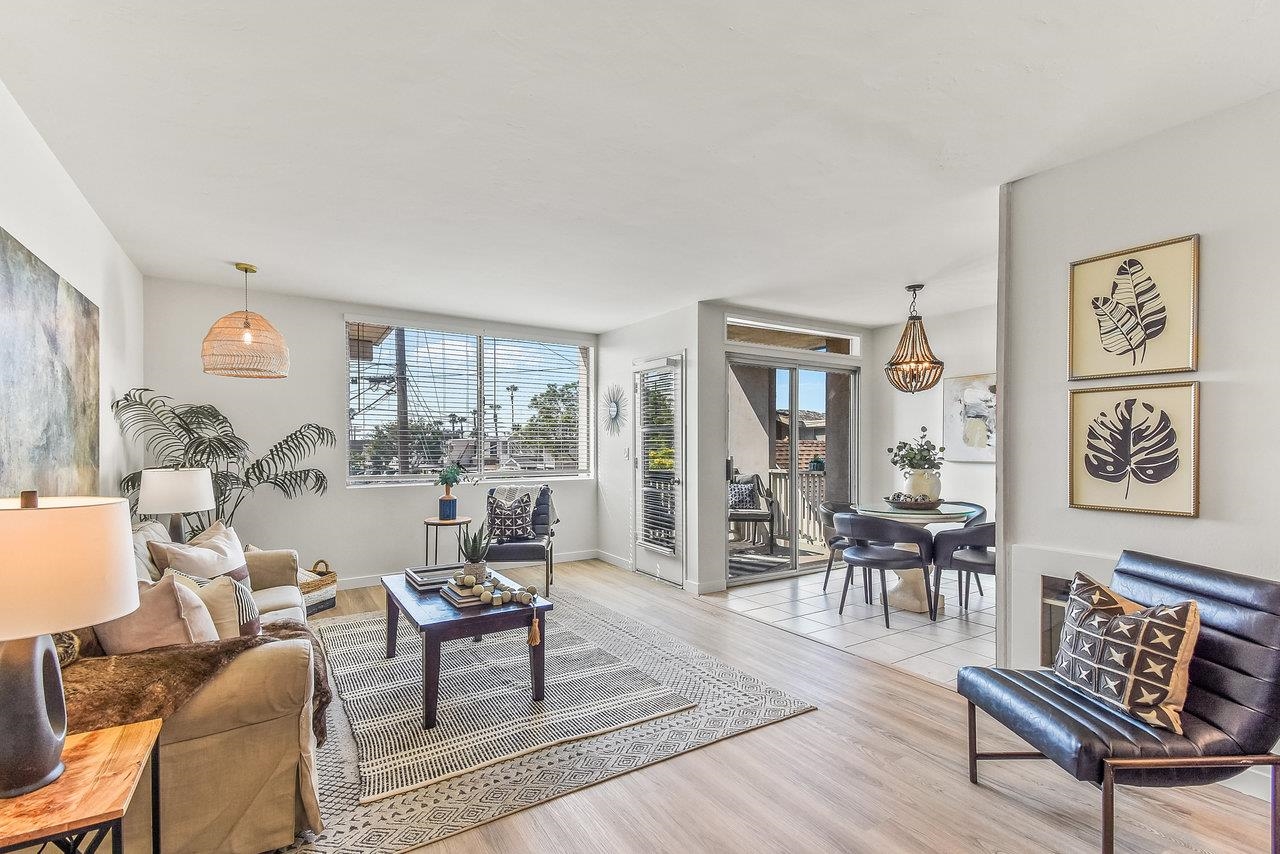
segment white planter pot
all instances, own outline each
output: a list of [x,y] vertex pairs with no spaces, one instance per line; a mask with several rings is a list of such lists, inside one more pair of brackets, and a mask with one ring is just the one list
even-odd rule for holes
[[927,495],[930,500],[938,500],[941,495],[941,486],[940,475],[937,470],[921,469],[908,469],[903,472],[904,484],[904,492],[913,495]]

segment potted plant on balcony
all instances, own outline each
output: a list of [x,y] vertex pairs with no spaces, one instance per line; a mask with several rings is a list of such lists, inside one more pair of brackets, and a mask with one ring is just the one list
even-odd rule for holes
[[457,498],[452,495],[452,488],[463,480],[463,474],[461,468],[456,465],[448,465],[438,475],[437,484],[445,486],[445,494],[439,498],[439,518],[444,521],[457,519]]
[[934,445],[927,437],[927,427],[922,426],[920,436],[912,442],[900,441],[888,450],[892,464],[902,472],[904,479],[904,492],[913,496],[926,495],[931,500],[938,500],[941,495],[940,470],[943,460],[944,447]]

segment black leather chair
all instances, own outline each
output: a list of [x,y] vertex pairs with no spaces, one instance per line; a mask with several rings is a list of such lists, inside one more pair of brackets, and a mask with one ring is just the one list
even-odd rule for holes
[[[968,610],[969,604],[971,579],[984,575],[995,576],[995,523],[991,522],[938,532],[934,537],[935,590],[939,588],[941,572],[945,570],[954,570],[958,573],[957,582],[964,581],[960,586],[961,606]],[[979,580],[979,594],[983,593]]]
[[[852,513],[857,511],[854,504],[847,502],[824,501],[819,506],[818,511],[829,551],[829,558],[822,588],[826,592],[836,553],[853,544],[834,533],[835,525],[834,517],[836,513]],[[864,583],[869,577],[869,570],[864,570]]]
[[[544,562],[544,593],[549,592],[554,580],[554,565],[553,526],[560,521],[554,517],[554,506],[552,502],[552,489],[544,484],[538,489],[534,503],[532,518],[532,526],[535,536],[531,539],[509,540],[502,542],[491,542],[486,559],[492,562],[526,562],[540,560]],[[490,489],[488,493],[492,497],[494,490]]]
[[[890,628],[889,605],[887,599],[886,570],[922,569],[931,620],[936,618],[936,601],[930,589],[929,568],[933,555],[933,537],[927,530],[900,522],[852,513],[835,513],[834,518],[836,534],[852,544],[841,553],[847,565],[839,610],[842,615],[854,566],[863,568],[865,581],[869,576],[869,570],[879,570],[885,625]],[[919,550],[911,551],[895,548],[898,543],[915,544]],[[870,585],[866,584],[869,596]]]
[[[1272,851],[1280,844],[1280,819],[1276,798],[1280,757],[1269,752],[1280,738],[1280,583],[1126,550],[1118,562],[1110,587],[1123,596],[1144,606],[1193,599],[1198,603],[1202,627],[1190,666],[1188,692],[1182,715],[1184,735],[1151,727],[1114,706],[1074,688],[1049,670],[1018,670],[969,666],[959,670],[958,692],[968,699],[969,767],[971,781],[976,783],[978,760],[1049,758],[1076,778],[1102,786],[1102,852],[1110,854],[1114,847],[1114,785],[1119,784],[1159,787],[1202,785],[1228,779],[1250,766],[1272,766]],[[975,707],[985,711],[1036,748],[1035,752],[987,753],[977,751]]]

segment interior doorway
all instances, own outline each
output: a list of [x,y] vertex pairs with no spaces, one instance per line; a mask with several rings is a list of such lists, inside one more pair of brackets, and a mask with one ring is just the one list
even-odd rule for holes
[[726,461],[728,556],[726,570],[729,586],[792,576],[825,568],[828,552],[818,506],[825,500],[850,502],[857,493],[855,443],[857,369],[835,369],[757,360],[735,356],[729,358],[727,377],[728,457]]

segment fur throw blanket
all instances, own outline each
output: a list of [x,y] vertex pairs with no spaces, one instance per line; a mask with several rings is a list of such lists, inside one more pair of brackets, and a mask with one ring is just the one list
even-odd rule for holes
[[318,744],[323,744],[327,734],[326,711],[332,698],[323,646],[304,623],[293,620],[281,620],[264,627],[259,635],[164,647],[125,655],[81,658],[63,670],[69,733],[81,732],[159,718],[168,719],[240,654],[250,649],[281,640],[303,638],[311,642],[314,673],[313,728]]

